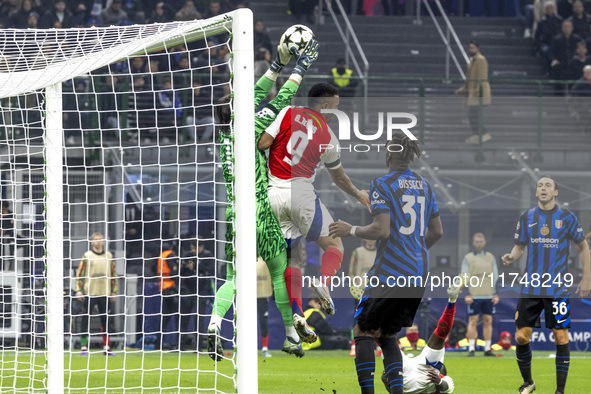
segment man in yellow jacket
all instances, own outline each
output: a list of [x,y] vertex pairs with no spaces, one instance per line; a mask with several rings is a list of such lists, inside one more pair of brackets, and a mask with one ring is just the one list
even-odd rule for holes
[[468,118],[470,125],[472,134],[465,142],[469,144],[479,144],[479,127],[482,133],[482,142],[490,141],[491,137],[489,133],[485,131],[484,127],[480,127],[483,107],[491,104],[491,90],[488,78],[488,63],[486,59],[480,52],[478,43],[471,41],[468,46],[468,54],[470,57],[470,63],[468,64],[466,78],[464,85],[455,91],[456,95],[465,97],[465,104],[468,109]]
[[335,67],[331,69],[331,73],[329,83],[339,89],[339,97],[356,97],[356,89],[358,81],[354,75],[354,71],[348,68],[347,67],[345,59],[342,58],[337,60]]
[[399,339],[399,345],[401,349],[406,352],[413,350],[421,350],[425,347],[426,343],[423,339],[419,338],[419,330],[417,325],[414,324],[406,329],[406,336]]
[[308,298],[308,307],[304,312],[304,316],[309,326],[317,335],[316,341],[312,343],[303,343],[302,346],[305,350],[309,350],[317,348],[326,349],[347,349],[349,345],[349,341],[346,338],[348,334],[348,330],[339,330],[339,332],[335,331],[328,323],[326,319],[326,315],[321,311],[320,299],[316,297]]

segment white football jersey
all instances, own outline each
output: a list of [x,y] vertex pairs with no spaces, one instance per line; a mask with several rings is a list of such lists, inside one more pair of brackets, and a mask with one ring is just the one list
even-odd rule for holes
[[[434,384],[428,382],[428,373],[432,367],[437,369],[436,365],[444,362],[445,349],[434,350],[426,346],[420,354],[413,358],[411,358],[403,354],[403,392],[406,394],[431,394],[437,391]],[[450,388],[443,393],[452,393],[454,389],[453,381],[448,375],[443,378],[448,384]]]

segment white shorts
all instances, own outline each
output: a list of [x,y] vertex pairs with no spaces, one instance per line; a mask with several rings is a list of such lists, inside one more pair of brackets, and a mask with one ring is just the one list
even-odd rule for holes
[[296,242],[298,238],[303,237],[308,241],[315,241],[320,237],[327,237],[329,234],[329,224],[333,222],[333,218],[319,198],[314,190],[297,190],[294,188],[284,188],[270,187],[268,190],[268,195],[272,210],[279,223],[285,239],[292,242]]
[[[403,354],[403,391],[405,394],[410,393],[418,394],[431,393],[436,393],[435,385],[427,382],[427,374],[432,367],[439,370],[444,361],[445,349],[434,350],[426,346],[419,355],[411,359]],[[450,390],[445,393],[453,392],[453,380],[446,376],[446,380],[450,386]]]

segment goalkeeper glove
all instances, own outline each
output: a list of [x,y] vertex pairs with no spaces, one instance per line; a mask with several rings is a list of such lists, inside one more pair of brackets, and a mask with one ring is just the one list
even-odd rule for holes
[[310,40],[304,49],[301,54],[298,54],[294,47],[290,49],[295,56],[298,56],[296,66],[293,71],[303,77],[307,70],[318,57],[318,53],[319,43],[315,40]]
[[281,36],[279,45],[277,47],[277,54],[270,67],[271,71],[278,73],[280,73],[284,66],[288,64],[292,57],[292,53],[288,50],[284,44],[285,37],[285,33]]

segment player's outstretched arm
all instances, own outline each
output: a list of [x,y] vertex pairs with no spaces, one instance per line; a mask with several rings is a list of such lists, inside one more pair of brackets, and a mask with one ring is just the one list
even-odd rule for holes
[[[311,40],[300,55],[294,49],[293,54],[297,57],[296,65],[288,81],[283,85],[275,98],[269,103],[265,109],[268,113],[272,111],[273,115],[267,115],[261,110],[257,117],[257,127],[255,127],[255,138],[257,142],[257,146],[259,150],[266,150],[271,146],[274,140],[274,136],[263,130],[269,127],[276,119],[278,114],[286,107],[291,104],[291,100],[296,94],[304,75],[308,68],[318,57],[318,49],[319,45],[317,41]],[[275,75],[272,70],[273,65],[266,75],[269,74]],[[280,44],[278,51],[283,48]]]
[[582,279],[577,288],[576,293],[579,293],[579,297],[582,298],[586,297],[590,294],[591,290],[591,256],[589,247],[587,242],[588,241],[584,240],[576,246],[580,247],[579,248],[579,252],[581,256],[581,260],[583,269],[583,275]]
[[522,255],[525,249],[525,245],[515,245],[510,253],[503,255],[501,259],[504,265],[508,265],[519,259]]
[[358,190],[353,184],[348,176],[345,172],[342,166],[335,169],[327,169],[332,179],[337,186],[346,193],[356,198],[359,202],[367,207],[367,208],[371,213],[368,191],[364,190]]
[[318,58],[319,43],[315,40],[310,40],[300,55],[293,49],[293,54],[296,59],[296,65],[294,68],[290,77],[281,88],[275,98],[270,103],[275,108],[280,111],[291,103],[291,100],[295,95],[307,70]]
[[[275,83],[278,76],[281,72],[284,66],[288,64],[293,54],[286,50],[283,45],[279,44],[277,48],[277,54],[270,67],[267,71],[255,84],[255,109],[258,108],[261,102],[268,94]],[[280,37],[280,44],[283,40],[285,33]]]
[[373,222],[366,226],[353,226],[346,222],[339,220],[330,224],[329,227],[329,236],[342,238],[350,236],[356,236],[360,238],[372,240],[383,240],[388,239],[390,232],[390,213],[381,213],[373,216]]

